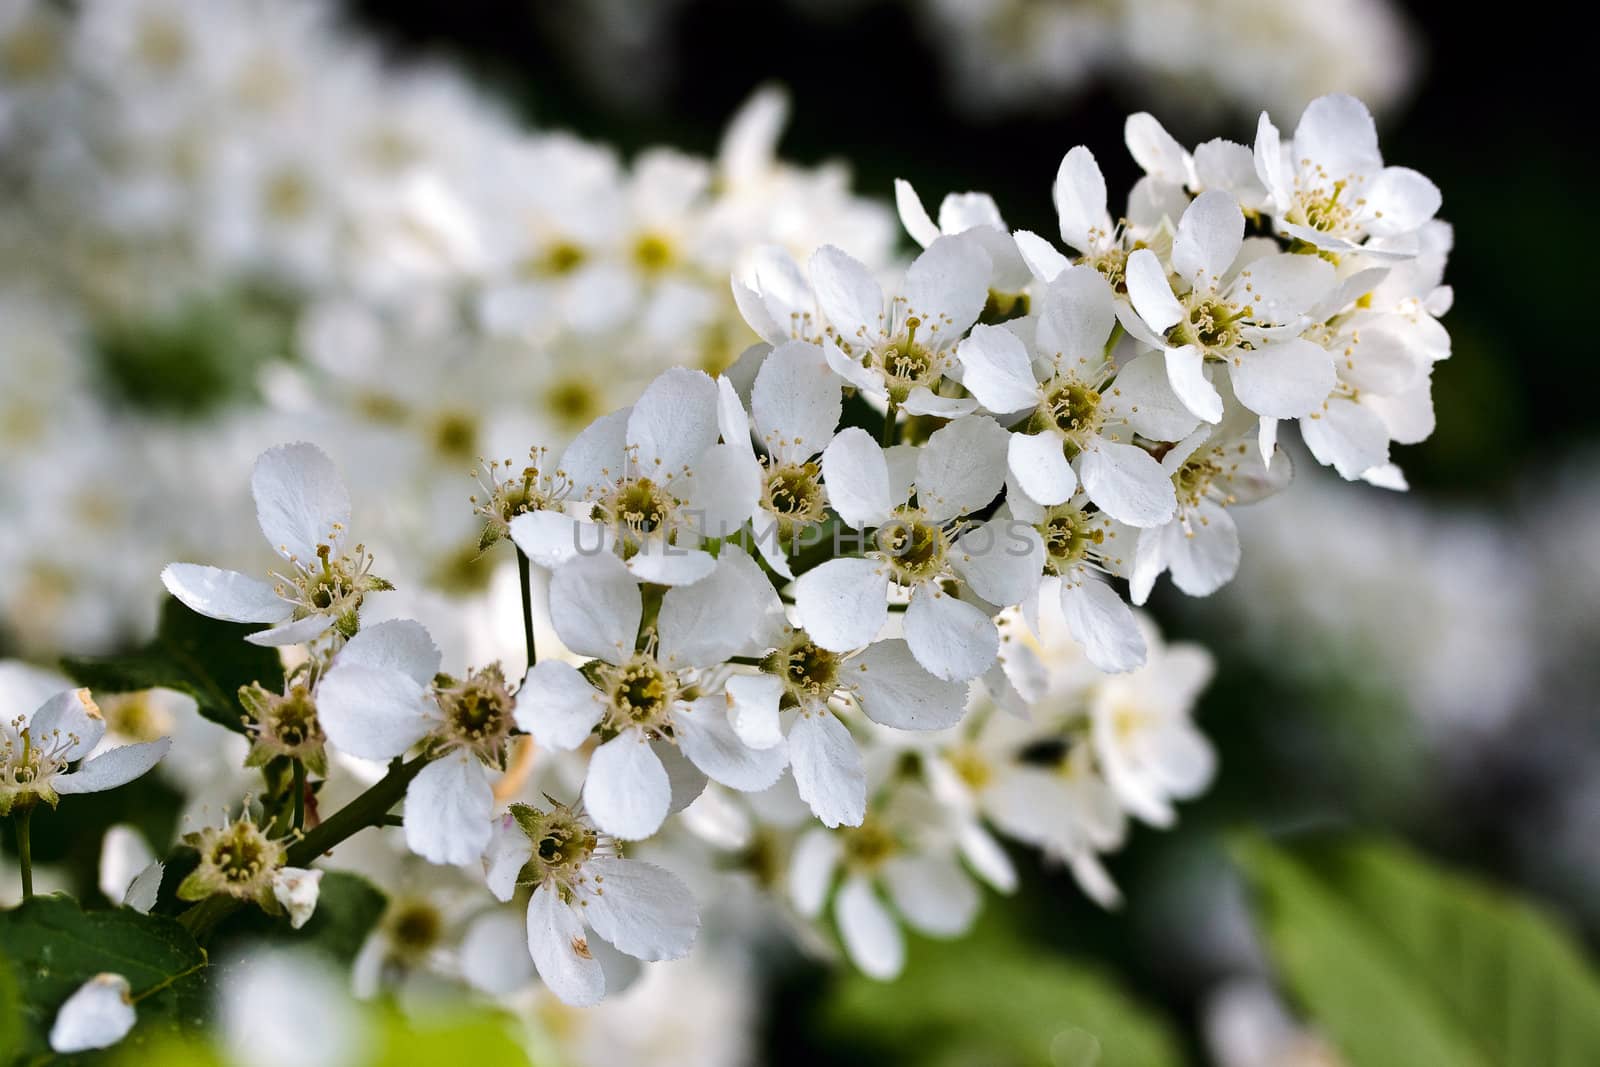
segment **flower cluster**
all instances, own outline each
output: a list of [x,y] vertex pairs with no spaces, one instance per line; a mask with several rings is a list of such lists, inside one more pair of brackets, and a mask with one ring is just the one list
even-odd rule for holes
[[788,106],[780,90],[759,91],[733,120],[714,160],[658,147],[625,162],[614,149],[551,130],[528,130],[446,68],[393,66],[337,21],[324,0],[145,0],[76,6],[21,0],[0,5],[0,155],[0,436],[8,454],[0,488],[0,622],[8,644],[36,657],[113,649],[153,624],[145,583],[151,567],[204,546],[244,547],[251,535],[233,471],[270,443],[312,433],[327,447],[376,455],[358,486],[371,545],[407,545],[408,585],[462,590],[479,581],[472,516],[439,508],[477,457],[533,437],[560,445],[592,418],[628,401],[652,375],[675,363],[722,369],[752,340],[728,295],[727,278],[746,246],[774,240],[798,252],[834,240],[875,266],[889,262],[893,215],[852,194],[845,167],[794,168],[774,156]]
[[[536,446],[525,469],[494,463],[472,509],[482,551],[509,540],[522,560],[526,674],[497,663],[450,663],[427,628],[373,607],[389,586],[351,535],[352,500],[331,460],[311,444],[280,445],[259,457],[251,482],[261,531],[282,561],[268,580],[194,563],[167,567],[167,589],[202,615],[267,626],[246,640],[298,648],[285,693],[245,687],[251,763],[295,760],[322,808],[359,761],[387,761],[406,852],[455,874],[395,882],[412,886],[370,944],[370,987],[439,961],[446,929],[462,929],[451,968],[478,987],[521,987],[529,963],[559,999],[591,1005],[622,980],[610,950],[647,962],[686,956],[700,926],[693,892],[679,875],[631,854],[689,834],[814,917],[831,907],[845,951],[866,974],[889,978],[903,966],[901,923],[933,936],[959,935],[974,920],[983,883],[1006,893],[1018,879],[999,837],[1030,845],[1069,867],[1090,898],[1111,907],[1119,894],[1101,858],[1124,843],[1130,818],[1163,828],[1215,775],[1215,756],[1191,715],[1212,668],[1204,650],[1167,644],[1134,607],[1167,571],[1181,591],[1204,596],[1232,578],[1240,552],[1230,508],[1284,488],[1291,466],[1276,444],[1279,423],[1294,419],[1313,454],[1348,478],[1403,485],[1388,449],[1428,424],[1430,369],[1449,352],[1439,277],[1448,240],[1431,182],[1380,160],[1368,113],[1350,97],[1326,97],[1309,107],[1288,147],[1265,115],[1254,148],[1216,140],[1186,151],[1147,114],[1129,119],[1128,146],[1147,172],[1114,222],[1096,160],[1084,147],[1067,152],[1054,188],[1062,244],[1004,227],[996,205],[981,193],[947,197],[935,222],[908,183],[896,188],[902,219],[924,252],[887,286],[842,249],[826,244],[798,263],[786,248],[763,246],[732,279],[737,306],[761,340],[721,376],[680,366],[655,376],[633,404],[593,420],[559,455]],[[309,915],[317,873],[290,866],[283,840],[246,819],[194,838],[205,858],[179,895],[226,896]],[[501,913],[482,891],[501,901],[525,901],[527,954],[508,962]]]

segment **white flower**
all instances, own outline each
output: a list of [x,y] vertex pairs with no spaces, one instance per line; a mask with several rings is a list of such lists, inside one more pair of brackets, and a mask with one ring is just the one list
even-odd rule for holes
[[1129,442],[1135,432],[1155,441],[1180,437],[1196,424],[1146,359],[1119,373],[1107,350],[1116,320],[1112,291],[1101,274],[1083,265],[1060,273],[1043,294],[1043,307],[1034,329],[1033,356],[1017,334],[1003,327],[978,326],[957,350],[965,370],[964,383],[985,408],[1015,422],[1007,453],[1008,470],[1016,485],[1034,502],[1049,506],[1068,500],[1081,480],[1090,500],[1115,520],[1138,527],[1160,525],[1171,516],[1176,503],[1158,462],[1145,450]]
[[1302,115],[1291,145],[1282,145],[1280,133],[1264,111],[1259,120],[1255,149],[1255,167],[1272,200],[1271,211],[1281,232],[1321,250],[1336,254],[1356,252],[1382,259],[1410,257],[1420,250],[1418,231],[1434,217],[1441,204],[1441,194],[1433,182],[1410,168],[1383,165],[1374,120],[1362,102],[1344,94],[1330,94],[1311,101]]
[[598,1003],[606,993],[606,978],[589,945],[585,927],[622,952],[644,961],[678,959],[689,953],[700,923],[692,893],[675,875],[659,866],[618,856],[612,843],[578,813],[560,805],[546,811],[517,803],[508,814],[496,820],[484,865],[488,886],[498,899],[509,902],[519,885],[534,886],[527,912],[528,949],[541,979],[564,1002],[580,1007]]
[[935,677],[920,665],[903,639],[879,641],[847,655],[821,648],[803,631],[789,630],[784,641],[761,661],[761,675],[735,674],[726,681],[728,712],[735,732],[750,748],[767,749],[785,742],[798,793],[825,826],[860,825],[866,811],[866,773],[858,743],[838,712],[853,701],[871,721],[895,729],[915,731],[940,730],[957,722],[965,712],[968,685]]
[[119,824],[109,827],[103,839],[98,867],[97,887],[107,899],[146,914],[154,907],[164,867],[138,830],[126,824]]
[[1177,493],[1179,510],[1172,521],[1162,526],[1139,531],[1130,576],[1132,602],[1143,605],[1160,574],[1170,570],[1175,585],[1189,596],[1207,596],[1231,580],[1239,567],[1240,547],[1237,527],[1228,509],[1235,505],[1253,503],[1287,487],[1294,471],[1288,455],[1273,456],[1270,465],[1263,457],[1252,434],[1235,419],[1216,427],[1206,427],[1171,448],[1161,462]]
[[320,894],[320,883],[324,872],[320,870],[283,867],[274,874],[272,889],[277,901],[288,915],[292,929],[300,929],[314,914]]
[[117,788],[149,772],[167,752],[171,742],[168,738],[110,749],[90,757],[106,732],[105,721],[87,689],[68,689],[54,693],[36,705],[41,674],[19,664],[0,662],[0,776],[0,816],[11,812],[18,805],[29,806],[40,802],[55,806],[60,796],[100,792]]
[[1171,801],[1195,797],[1209,785],[1217,766],[1213,748],[1191,721],[1192,706],[1214,671],[1211,656],[1198,646],[1187,644],[1163,646],[1153,629],[1145,637],[1150,656],[1138,671],[1106,678],[1090,699],[1091,740],[1098,765],[1118,799],[1129,812],[1152,826],[1170,827],[1176,819]]
[[[886,981],[898,975],[904,966],[905,941],[895,914],[916,931],[935,938],[954,938],[969,930],[980,906],[979,890],[960,862],[950,832],[934,799],[921,787],[903,787],[859,827],[834,831],[813,828],[800,836],[789,859],[788,884],[790,900],[804,917],[819,916],[836,881],[840,881],[832,908],[846,952],[858,968],[870,977]],[[892,912],[879,892],[884,890],[895,906]]]
[[1193,414],[1213,424],[1222,418],[1222,399],[1204,372],[1207,360],[1226,366],[1237,398],[1251,411],[1268,418],[1297,418],[1317,408],[1333,388],[1335,377],[1331,355],[1312,342],[1299,339],[1304,314],[1335,287],[1334,269],[1318,256],[1277,253],[1272,242],[1245,244],[1243,215],[1233,194],[1213,189],[1196,198],[1179,221],[1170,264],[1179,281],[1176,292],[1157,254],[1145,248],[1131,253],[1127,265],[1127,288],[1139,321],[1124,322],[1141,341],[1165,352],[1167,375],[1173,389]]
[[810,282],[827,323],[828,344],[823,345],[830,364],[848,383],[870,396],[912,413],[952,417],[973,409],[974,402],[937,395],[939,386],[954,364],[954,346],[978,319],[988,299],[991,262],[977,238],[965,234],[938,238],[910,265],[898,290],[889,299],[864,265],[834,246],[824,246],[812,255],[809,265]]
[[110,1047],[121,1041],[134,1026],[136,1019],[127,979],[119,974],[101,973],[88,980],[63,1003],[50,1030],[49,1041],[52,1050],[63,1055]]
[[[938,430],[915,452],[915,481],[892,473],[886,453],[862,430],[840,432],[823,456],[823,474],[832,505],[845,524],[863,533],[868,546],[862,556],[830,560],[801,575],[795,587],[797,620],[820,647],[841,653],[869,644],[888,620],[890,584],[911,594],[904,620],[905,636],[920,665],[945,680],[969,680],[989,668],[998,650],[998,633],[987,609],[961,598],[968,591],[986,605],[1018,604],[1036,589],[1045,555],[1037,531],[998,517],[984,522],[963,522],[964,517],[985,508],[1002,488],[1008,434],[986,416],[966,416]],[[955,595],[945,588],[955,582]]]
[[1004,295],[1013,295],[1021,292],[1030,281],[1032,274],[1013,241],[994,201],[988,194],[975,192],[949,194],[941,201],[937,225],[929,215],[910,183],[902,179],[895,179],[895,198],[900,219],[907,233],[925,250],[942,236],[968,234],[980,243],[991,262],[990,291]]
[[754,513],[760,489],[758,472],[747,463],[748,442],[719,444],[718,387],[705,373],[677,367],[656,378],[633,407],[599,418],[580,434],[563,455],[560,470],[591,511],[577,520],[552,509],[517,516],[509,525],[514,542],[536,563],[552,567],[604,547],[616,552],[639,579],[669,586],[697,582],[713,570],[716,559],[699,546],[702,536],[721,537],[739,529]]
[[391,588],[388,582],[369,573],[372,560],[362,545],[346,546],[351,507],[348,492],[331,460],[313,444],[297,443],[271,448],[257,459],[251,478],[259,525],[270,546],[291,565],[287,574],[274,574],[275,584],[217,567],[185,563],[170,563],[161,574],[166,588],[189,608],[206,616],[232,622],[275,624],[269,629],[249,635],[245,640],[262,645],[291,645],[313,640],[335,625],[347,637],[359,628],[359,610],[367,592]]
[[244,1067],[277,1067],[288,1062],[309,1067],[338,1067],[363,1060],[372,1046],[361,1011],[350,996],[348,980],[315,954],[257,948],[219,969],[220,988],[217,1009],[218,1029],[229,1063]]
[[505,751],[521,694],[514,700],[498,664],[475,670],[460,680],[439,675],[440,654],[424,626],[411,620],[392,620],[363,629],[342,648],[317,688],[318,715],[329,742],[350,755],[375,760],[395,759],[422,743],[432,760],[407,786],[403,831],[409,848],[434,863],[458,865],[471,862],[487,845],[487,825],[495,803],[488,768],[504,769]]
[[725,544],[710,576],[694,584],[670,588],[662,597],[653,628],[641,634],[644,601],[635,577],[609,554],[578,557],[554,572],[550,589],[550,611],[557,633],[570,651],[592,659],[581,670],[559,660],[542,660],[529,673],[518,708],[518,721],[540,744],[563,751],[579,747],[596,731],[601,742],[590,758],[583,794],[587,811],[599,828],[618,839],[640,839],[654,834],[679,795],[685,805],[705,782],[673,782],[657,748],[676,745],[700,773],[742,792],[764,790],[779,778],[788,758],[782,745],[752,749],[733,730],[721,692],[706,685],[707,674],[753,643],[769,647],[777,642],[752,640],[768,625],[760,590],[772,591],[756,564],[738,548]]

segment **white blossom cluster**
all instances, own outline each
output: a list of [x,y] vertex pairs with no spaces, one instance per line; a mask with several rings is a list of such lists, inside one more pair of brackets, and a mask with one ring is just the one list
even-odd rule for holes
[[[556,131],[528,131],[448,69],[396,67],[335,21],[322,0],[133,0],[77,5],[10,0],[0,3],[0,420],[0,633],[29,655],[112,649],[154,622],[147,575],[169,557],[252,540],[234,471],[271,442],[309,433],[341,454],[369,456],[359,485],[374,544],[401,545],[420,586],[458,588],[478,534],[470,515],[439,504],[458,499],[461,472],[530,438],[561,444],[594,417],[628,401],[656,372],[678,363],[720,370],[753,339],[728,294],[727,278],[746,246],[774,241],[800,252],[832,240],[877,268],[889,262],[894,222],[883,206],[852,195],[845,166],[792,167],[773,156],[788,104],[776,89],[758,93],[731,123],[715,160],[660,147],[624,161],[615,150]],[[120,400],[105,366],[127,348],[165,351],[165,381],[135,358],[121,373],[147,392],[212,381],[228,402],[187,416]]]
[[[1313,453],[1348,477],[1397,485],[1388,446],[1428,420],[1431,364],[1447,355],[1438,192],[1418,173],[1381,164],[1367,112],[1349,97],[1315,101],[1286,147],[1265,115],[1254,150],[1218,140],[1186,152],[1146,114],[1129,120],[1128,145],[1147,171],[1115,224],[1095,159],[1082,147],[1066,154],[1054,191],[1066,251],[1036,234],[1007,232],[982,194],[947,197],[936,223],[902,182],[900,212],[924,252],[887,286],[840,248],[823,244],[800,265],[784,248],[765,246],[732,281],[738,306],[762,340],[719,377],[681,366],[656,375],[634,403],[592,421],[559,455],[534,447],[526,466],[493,467],[478,509],[485,549],[508,539],[542,581],[527,583],[526,673],[495,663],[449,664],[425,626],[372,611],[391,584],[354,532],[352,499],[331,459],[311,444],[280,445],[259,457],[251,483],[260,529],[280,562],[267,576],[177,562],[162,573],[168,591],[201,615],[264,626],[246,640],[295,650],[289,691],[248,695],[252,760],[288,756],[336,787],[336,756],[388,767],[406,783],[400,836],[409,852],[446,870],[450,910],[477,909],[455,964],[462,975],[529,976],[504,959],[504,916],[487,898],[518,903],[533,970],[562,1001],[591,1005],[606,994],[608,948],[645,962],[688,955],[701,919],[687,881],[635,852],[687,830],[734,868],[760,875],[804,919],[830,912],[846,953],[866,974],[890,978],[904,965],[903,927],[953,937],[971,926],[985,884],[1004,893],[1017,881],[1001,837],[1031,845],[1069,866],[1089,896],[1109,906],[1118,894],[1100,859],[1123,844],[1129,818],[1164,827],[1214,776],[1214,754],[1190,716],[1212,668],[1202,649],[1165,645],[1119,589],[1141,601],[1165,571],[1183,591],[1203,596],[1232,578],[1240,550],[1229,508],[1284,487],[1290,466],[1275,444],[1278,422],[1294,418]],[[250,879],[202,863],[195,890],[265,901],[282,847],[257,830]],[[381,986],[399,946],[377,938],[361,984]],[[559,647],[536,647],[534,597]],[[220,829],[238,855],[247,818]]]

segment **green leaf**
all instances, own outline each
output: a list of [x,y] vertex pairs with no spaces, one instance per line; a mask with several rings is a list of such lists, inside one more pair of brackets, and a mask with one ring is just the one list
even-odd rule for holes
[[1098,969],[1052,956],[989,921],[973,935],[955,943],[910,939],[904,973],[896,981],[884,984],[854,973],[838,983],[824,1009],[824,1023],[837,1037],[881,1049],[891,1061],[954,1067],[1175,1067],[1185,1062],[1167,1025]]
[[146,1047],[159,1036],[202,1025],[205,1007],[203,973],[208,957],[178,923],[165,917],[141,915],[128,909],[84,912],[70,897],[58,896],[38,897],[9,912],[0,912],[0,943],[13,962],[20,983],[24,1032],[20,1045],[25,1058],[48,1053],[47,1034],[62,1003],[88,979],[101,972],[121,973],[128,981],[137,1005],[138,1023],[124,1043],[131,1052]]
[[391,1014],[388,1018],[376,1050],[364,1062],[364,1067],[410,1067],[415,1064],[492,1064],[498,1067],[529,1067],[529,1056],[514,1035],[512,1021],[505,1016],[482,1014],[412,1021]]
[[1287,984],[1354,1067],[1585,1067],[1600,1062],[1600,982],[1569,937],[1531,905],[1471,879],[1443,872],[1397,846],[1366,841],[1304,846],[1291,851],[1252,841],[1237,851],[1258,892],[1267,940]]
[[23,1005],[20,986],[15,967],[7,955],[0,953],[0,1064],[10,1062],[10,1051],[22,1048],[24,1039]]
[[284,674],[278,650],[249,644],[243,638],[261,627],[217,621],[197,614],[170,597],[163,605],[157,636],[142,649],[125,654],[102,657],[74,657],[64,660],[64,670],[81,684],[102,692],[128,692],[160,687],[181,691],[195,698],[202,716],[241,733],[243,712],[236,696],[240,688],[255,681],[276,692],[283,688]]

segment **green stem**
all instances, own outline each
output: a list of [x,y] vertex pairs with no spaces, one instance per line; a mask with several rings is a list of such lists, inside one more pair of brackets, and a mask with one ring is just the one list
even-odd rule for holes
[[303,831],[305,822],[306,769],[303,760],[296,759],[292,761],[293,775],[293,820],[292,827],[295,832]]
[[[430,758],[425,753],[405,762],[395,760],[383,778],[288,848],[284,865],[292,867],[307,867],[323,854],[365,828],[388,824],[389,810],[402,799],[409,784],[428,763]],[[214,928],[242,905],[243,901],[224,895],[212,895],[178,917],[198,941],[206,938]]]
[[532,609],[532,596],[530,576],[530,562],[527,556],[519,547],[517,551],[518,567],[521,593],[522,613],[527,665],[528,669],[532,668],[537,661]]
[[32,804],[19,808],[15,815],[15,830],[18,848],[23,902],[30,900],[34,896],[32,873],[31,840],[31,826]]
[[896,443],[896,419],[898,407],[891,399],[887,404],[880,436],[880,444],[886,448]]

